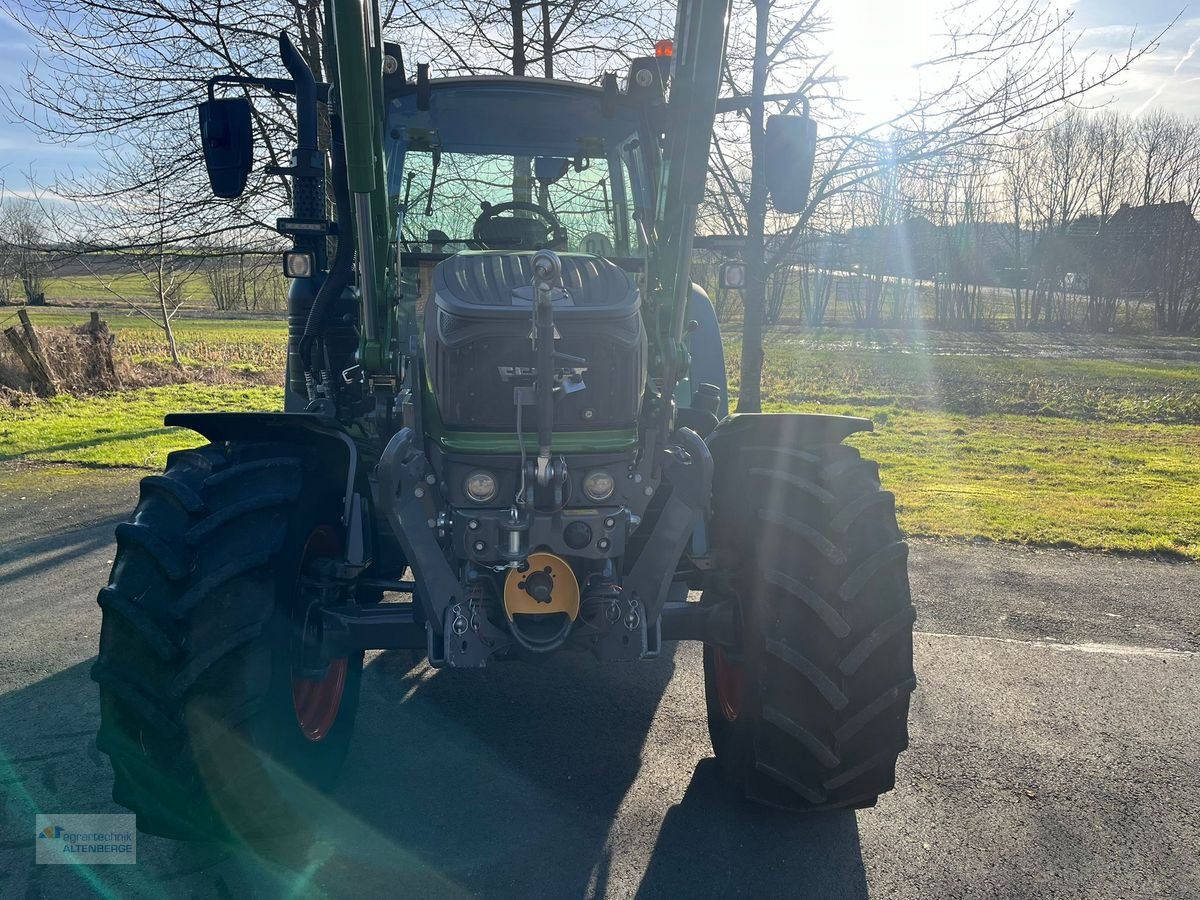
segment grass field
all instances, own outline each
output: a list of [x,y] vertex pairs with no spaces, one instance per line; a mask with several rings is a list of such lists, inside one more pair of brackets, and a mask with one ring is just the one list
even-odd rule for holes
[[[151,281],[137,273],[120,275],[101,275],[83,274],[52,276],[44,279],[43,288],[47,300],[51,302],[84,302],[91,301],[109,305],[116,300],[113,291],[132,300],[150,300],[157,296]],[[203,274],[195,273],[182,276],[182,298],[187,305],[195,304],[212,305],[212,294]]]
[[[92,310],[96,309],[119,337],[153,336],[162,332],[156,324],[131,310],[118,308],[108,305],[66,306],[31,307],[28,311],[34,324],[38,326],[63,327],[86,323]],[[229,335],[258,335],[264,338],[270,335],[282,336],[287,332],[283,313],[273,317],[263,316],[228,317],[209,310],[186,310],[173,320],[176,331],[182,334],[190,333],[196,336]],[[15,310],[0,307],[0,320],[16,316]]]
[[169,451],[197,444],[197,436],[184,430],[164,427],[161,421],[168,412],[225,410],[232,411],[279,409],[282,405],[282,388],[182,384],[80,398],[63,395],[52,400],[40,401],[12,409],[0,408],[0,462],[16,460],[67,463],[83,466],[128,466],[154,469],[162,466]]
[[[223,319],[191,315],[179,315],[173,321],[173,328],[180,353],[185,363],[201,366],[242,366],[253,370],[278,374],[281,381],[286,355],[286,323],[283,317]],[[168,357],[162,330],[147,318],[129,310],[104,308],[101,315],[117,337],[115,356],[134,362],[149,360],[164,364]],[[33,308],[30,313],[34,326],[62,328],[82,324],[89,319],[89,308],[51,308]],[[0,323],[10,316],[0,307]]]
[[[880,460],[885,485],[897,494],[902,527],[916,536],[983,539],[1200,558],[1200,342],[1177,339],[828,331],[817,334],[780,334],[769,341],[764,398],[769,411],[819,411],[862,415],[875,421],[876,432],[851,439],[866,454]],[[0,460],[158,468],[169,450],[196,443],[195,435],[161,428],[161,415],[175,410],[280,408],[278,388],[185,384],[99,397],[59,399],[0,411]],[[211,365],[247,364],[282,371],[286,328],[280,320],[220,320],[190,318],[177,320],[182,353]],[[107,312],[123,353],[161,353],[152,323]],[[86,311],[36,310],[35,324],[64,325],[86,320]],[[731,374],[737,371],[736,338],[727,342]]]
[[[952,538],[977,538],[1052,546],[1157,553],[1200,559],[1200,426],[1133,425],[995,415],[979,417],[894,410],[874,433],[850,439],[867,456],[879,460],[885,486],[896,494],[901,525],[912,535]],[[872,410],[854,406],[813,407],[807,409],[869,415]]]
[[[1028,358],[982,354],[964,355],[848,349],[826,349],[775,339],[768,344],[763,382],[764,402],[780,411],[808,403],[852,403],[859,407],[934,410],[972,415],[1013,414],[1071,418],[1097,421],[1200,424],[1200,364],[1156,360],[1118,361],[1090,358]],[[736,393],[737,347],[729,344],[726,351],[732,374],[731,393]]]

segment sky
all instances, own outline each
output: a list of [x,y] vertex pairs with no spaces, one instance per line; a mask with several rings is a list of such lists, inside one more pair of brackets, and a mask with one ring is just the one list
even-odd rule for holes
[[[1073,15],[1072,29],[1080,33],[1079,50],[1104,55],[1126,51],[1133,34],[1138,42],[1148,41],[1178,15],[1178,21],[1154,52],[1145,57],[1114,84],[1092,98],[1091,103],[1108,103],[1132,114],[1156,106],[1186,114],[1200,114],[1200,2],[1194,9],[1177,0],[1075,0],[1063,3],[1061,8]],[[843,94],[853,100],[856,112],[866,120],[883,119],[918,87],[917,64],[937,54],[941,46],[940,11],[954,0],[828,0],[831,28],[825,39],[836,69],[843,79]],[[0,107],[0,178],[11,192],[24,190],[30,172],[43,184],[52,182],[56,173],[85,170],[96,161],[96,150],[79,143],[65,146],[39,143],[36,137]],[[19,93],[22,67],[36,59],[36,49],[18,25],[0,9],[0,90],[11,95]]]
[[[1078,0],[1056,4],[1060,12],[1071,15],[1069,29],[1077,35],[1076,56],[1092,53],[1097,61],[1110,55],[1125,55],[1132,40],[1138,47],[1152,41],[1173,19],[1179,19],[1158,43],[1159,47],[1106,87],[1089,96],[1088,105],[1109,105],[1132,114],[1157,105],[1180,114],[1200,114],[1200,2],[1190,9],[1183,0]],[[960,0],[840,0],[829,5],[832,26],[826,39],[843,82],[843,95],[852,101],[854,110],[867,121],[883,120],[917,90],[919,69],[916,64],[939,56],[944,46],[943,10]]]

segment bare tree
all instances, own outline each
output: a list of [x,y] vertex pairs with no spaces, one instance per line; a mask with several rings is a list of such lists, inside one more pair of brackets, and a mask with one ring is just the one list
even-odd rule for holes
[[[323,72],[320,4],[314,0],[250,2],[239,0],[214,5],[181,0],[2,0],[0,8],[20,24],[38,45],[35,60],[25,66],[19,86],[2,92],[9,115],[23,121],[41,140],[63,143],[87,142],[96,146],[98,162],[83,179],[62,174],[54,186],[57,194],[91,204],[122,203],[125,195],[147,189],[146,172],[162,173],[159,189],[166,191],[174,225],[196,237],[218,235],[244,243],[274,244],[272,221],[277,210],[291,200],[287,178],[269,172],[269,165],[286,165],[294,126],[294,111],[279,97],[256,98],[254,119],[259,159],[243,197],[231,203],[212,205],[198,139],[195,107],[204,96],[206,79],[217,74],[282,75],[277,48],[279,31],[286,28],[321,79]],[[147,158],[143,165],[131,164],[143,153]]]
[[1075,220],[1084,212],[1095,187],[1097,171],[1094,146],[1086,118],[1077,111],[1072,110],[1061,116],[1042,132],[1032,146],[1032,168],[1033,186],[1029,196],[1030,201],[1032,298],[1029,313],[1029,324],[1066,324],[1069,317],[1066,305],[1065,279],[1071,254],[1068,232]]
[[1140,188],[1140,202],[1145,205],[1186,199],[1193,209],[1200,194],[1200,128],[1195,120],[1187,119],[1159,108],[1155,108],[1134,121],[1133,144],[1136,149]]
[[188,298],[187,287],[204,262],[204,256],[198,252],[187,224],[178,220],[175,209],[172,161],[141,152],[125,157],[116,154],[107,162],[106,171],[92,182],[94,194],[112,194],[107,178],[126,184],[136,176],[126,168],[135,166],[140,187],[135,191],[125,191],[119,203],[74,202],[58,222],[61,232],[75,236],[72,243],[79,263],[111,298],[155,324],[161,331],[173,366],[182,365],[172,321]]
[[[175,226],[196,239],[212,238],[262,248],[278,244],[271,225],[276,211],[290,202],[290,182],[271,168],[285,165],[294,133],[294,111],[280,97],[257,98],[254,109],[258,162],[242,197],[231,203],[211,205],[195,127],[195,104],[203,97],[205,80],[215,74],[282,75],[275,44],[280,30],[287,30],[319,79],[328,79],[323,51],[324,19],[320,0],[227,0],[217,5],[179,0],[0,0],[0,8],[23,26],[40,46],[36,62],[26,67],[20,89],[3,93],[10,113],[47,141],[91,141],[100,149],[100,166],[105,168],[114,152],[122,161],[106,170],[101,194],[95,184],[64,177],[54,188],[62,195],[90,203],[119,202],[124,193],[147,187],[126,160],[143,151],[155,157],[144,169],[166,166]],[[405,0],[382,7],[384,35],[400,40],[410,61],[433,59],[442,74],[486,73],[535,74],[593,80],[608,68],[624,68],[630,56],[645,54],[671,19],[670,4],[657,0]]]
[[[784,0],[741,0],[733,21],[750,23],[747,53],[731,52],[726,81],[730,93],[746,100],[745,113],[733,135],[721,134],[712,174],[726,183],[714,194],[745,203],[747,272],[739,402],[741,412],[761,409],[762,345],[767,284],[772,272],[791,257],[814,213],[838,194],[854,190],[876,176],[881,159],[900,166],[945,155],[973,143],[1044,119],[1059,105],[1111,80],[1154,45],[1152,41],[1114,58],[1075,54],[1077,38],[1070,30],[1071,15],[1046,8],[1037,0],[1006,0],[1002,3],[966,1],[953,6],[945,54],[925,62],[926,86],[908,106],[887,119],[864,127],[827,128],[808,210],[790,223],[770,214],[766,194],[763,148],[767,111],[793,111],[805,95],[818,115],[833,116],[837,109],[825,101],[831,82],[828,57],[820,53],[816,38],[823,26],[818,0],[796,6]],[[862,152],[865,146],[889,145],[889,155]],[[779,232],[780,240],[766,242],[768,222]],[[793,60],[786,68],[778,62],[790,54]]]
[[655,39],[669,36],[673,25],[673,5],[660,0],[639,3],[634,0],[402,0],[385,19],[385,31],[390,27],[414,60],[432,59],[445,74],[503,74],[566,78],[581,81],[595,81],[604,72],[625,70],[631,58],[649,53]]
[[1094,191],[1095,199],[1095,212],[1105,221],[1118,207],[1120,203],[1131,198],[1134,174],[1132,128],[1128,117],[1108,109],[1092,116],[1089,125],[1089,135],[1093,148],[1092,153],[1096,168]]
[[930,212],[930,219],[939,226],[938,272],[935,278],[935,317],[940,325],[971,328],[978,327],[990,313],[983,303],[981,286],[995,278],[989,251],[988,229],[997,197],[992,182],[993,168],[996,164],[986,147],[979,147],[970,152],[956,153],[930,161],[930,165],[921,167],[926,179],[940,188],[934,205]]
[[237,248],[219,247],[206,247],[204,251],[205,262],[202,268],[203,280],[212,298],[215,308],[221,311],[244,310],[279,310],[285,303],[288,284],[279,268],[277,256],[246,253]]
[[48,228],[46,219],[38,203],[20,198],[5,197],[0,189],[0,302],[9,303],[19,299],[30,306],[44,303],[44,280],[49,264],[47,249]]
[[1031,141],[1027,135],[1016,133],[1000,146],[995,156],[998,173],[996,188],[1005,225],[1001,232],[1007,246],[1007,264],[1000,276],[1001,283],[1011,292],[1014,328],[1023,328],[1027,317],[1028,261],[1026,250],[1026,229],[1028,218],[1031,162],[1029,148]]

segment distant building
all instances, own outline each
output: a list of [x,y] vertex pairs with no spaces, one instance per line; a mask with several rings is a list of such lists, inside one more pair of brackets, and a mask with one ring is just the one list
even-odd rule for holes
[[1143,297],[1153,302],[1157,328],[1174,333],[1187,333],[1200,323],[1200,226],[1187,203],[1182,201],[1138,206],[1123,205],[1100,228],[1092,247],[1090,272],[1093,278],[1092,291],[1109,297]]
[[1100,228],[1097,250],[1101,257],[1095,261],[1100,272],[1108,269],[1119,293],[1155,293],[1162,289],[1165,275],[1178,271],[1181,265],[1189,265],[1200,249],[1200,227],[1185,201],[1138,206],[1123,205]]

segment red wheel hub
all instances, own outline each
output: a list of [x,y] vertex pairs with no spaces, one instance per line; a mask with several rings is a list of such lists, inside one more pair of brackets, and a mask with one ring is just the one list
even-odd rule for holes
[[336,719],[345,686],[348,664],[344,657],[331,662],[324,677],[319,680],[303,679],[292,676],[292,695],[297,721],[302,732],[307,739],[314,742],[320,741],[329,733]]
[[728,657],[720,647],[714,649],[714,671],[718,704],[726,720],[732,722],[737,720],[740,714],[744,695],[745,671],[742,663]]
[[[328,735],[336,721],[348,674],[348,661],[345,656],[331,661],[323,677],[319,679],[301,678],[294,663],[291,670],[291,682],[293,705],[299,729],[309,741],[318,742]],[[341,543],[336,532],[331,526],[323,525],[313,531],[306,542],[301,561],[301,572],[312,557],[337,556],[341,551]],[[305,625],[302,618],[299,626]]]

